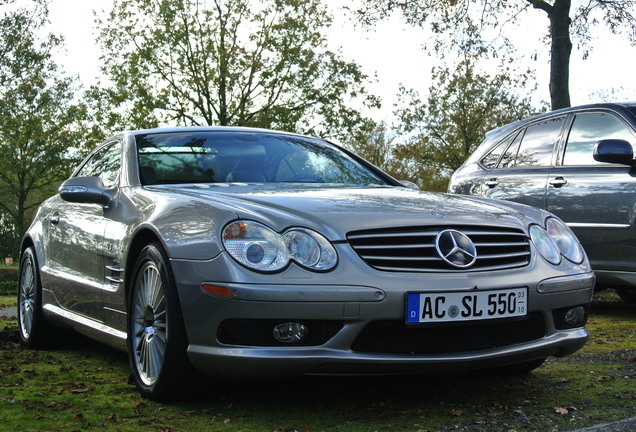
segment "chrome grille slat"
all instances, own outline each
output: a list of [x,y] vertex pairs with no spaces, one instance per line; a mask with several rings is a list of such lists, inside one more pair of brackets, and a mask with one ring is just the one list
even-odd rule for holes
[[503,254],[505,253],[497,254],[483,254],[478,256],[478,260],[481,259],[497,259],[509,257],[518,257],[527,256],[531,253],[527,252],[513,252],[515,253],[511,253]]
[[[414,244],[386,245],[383,247],[386,249],[402,249],[406,248],[410,249],[417,248],[435,248],[435,244],[431,244],[417,243],[418,244],[412,243]],[[357,250],[363,250],[367,249],[372,250],[378,248],[375,246],[358,246]]]
[[[522,267],[530,263],[530,248],[528,236],[521,229],[484,227],[474,226],[441,226],[414,228],[393,228],[352,232],[347,235],[347,240],[358,256],[370,266],[378,270],[393,272],[468,272],[501,270]],[[454,267],[444,261],[436,251],[435,240],[440,232],[447,229],[454,229],[468,236],[475,245],[477,252],[477,259],[474,265],[469,268],[460,268]]]
[[486,243],[480,242],[482,243],[475,242],[475,246],[478,247],[516,247],[523,246],[527,245],[527,242],[506,243],[500,242],[502,243]]
[[373,260],[394,261],[392,260],[399,261],[434,261],[438,259],[434,257],[412,257],[406,256],[402,257],[392,256],[366,256],[360,255],[360,257],[366,260]]

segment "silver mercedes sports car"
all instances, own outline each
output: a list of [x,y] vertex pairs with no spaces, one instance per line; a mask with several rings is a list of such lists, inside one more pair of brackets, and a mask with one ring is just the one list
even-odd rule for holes
[[226,378],[278,377],[309,374],[421,373],[443,370],[495,369],[522,373],[538,367],[546,357],[568,355],[583,346],[589,336],[585,329],[595,278],[581,245],[562,221],[545,211],[510,202],[422,192],[398,181],[343,148],[317,138],[257,129],[207,127],[145,130],[114,135],[90,154],[58,191],[41,206],[22,243],[18,301],[20,338],[28,348],[51,344],[57,326],[66,326],[128,352],[135,383],[143,396],[160,401],[185,395],[197,373]]

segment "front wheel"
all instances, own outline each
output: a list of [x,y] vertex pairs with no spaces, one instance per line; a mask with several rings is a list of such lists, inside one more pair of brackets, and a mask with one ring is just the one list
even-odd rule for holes
[[32,247],[28,247],[22,254],[20,262],[18,293],[18,304],[17,311],[20,343],[25,347],[37,349],[46,347],[51,342],[52,338],[51,330],[42,313],[42,289],[36,255]]
[[619,297],[624,301],[628,303],[636,303],[636,288],[615,288],[615,290]]
[[128,311],[128,332],[127,339],[129,359],[135,384],[142,396],[153,400],[162,401],[178,399],[183,397],[192,380],[193,368],[187,357],[187,349],[188,343],[175,281],[167,256],[160,244],[154,243],[145,247],[138,256],[134,267],[132,285],[129,292]]

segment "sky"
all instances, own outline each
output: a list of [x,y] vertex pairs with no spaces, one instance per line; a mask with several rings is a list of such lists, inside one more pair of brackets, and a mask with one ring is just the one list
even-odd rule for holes
[[[372,29],[364,29],[356,26],[349,16],[339,8],[344,5],[351,5],[355,0],[325,0],[334,13],[334,24],[329,37],[330,49],[340,49],[344,58],[359,63],[364,73],[372,77],[377,75],[377,81],[366,88],[383,99],[383,109],[371,114],[375,120],[394,121],[392,114],[400,85],[417,90],[421,94],[425,94],[430,84],[430,70],[435,61],[422,47],[427,40],[426,31],[406,24],[403,18],[397,15],[379,23]],[[581,52],[574,50],[571,59],[570,93],[573,105],[601,101],[598,94],[609,95],[614,88],[616,101],[636,101],[636,80],[633,73],[636,68],[636,47],[631,46],[625,38],[612,35],[602,28],[592,35],[597,37],[592,43],[594,48],[587,59],[583,61]],[[56,59],[68,74],[79,75],[81,81],[87,85],[93,84],[99,73],[99,51],[95,42],[93,9],[105,9],[111,4],[110,0],[91,1],[83,0],[50,0],[50,17],[52,31],[65,37],[66,52]],[[528,21],[523,28],[514,27],[512,36],[521,53],[525,53],[520,60],[535,70],[537,80],[539,84],[534,101],[548,101],[549,59],[549,47],[540,41],[547,29],[547,19],[543,11],[532,11]],[[530,60],[536,52],[538,58]]]

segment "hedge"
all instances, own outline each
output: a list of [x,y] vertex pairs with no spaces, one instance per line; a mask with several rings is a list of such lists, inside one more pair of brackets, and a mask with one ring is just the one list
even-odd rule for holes
[[12,295],[16,295],[17,293],[18,286],[18,282],[16,281],[0,281],[0,295],[5,296]]
[[17,266],[10,267],[0,267],[0,295],[14,295],[17,293],[19,274],[19,270]]
[[19,270],[17,266],[12,266],[10,267],[0,267],[0,282],[7,281],[16,281],[20,278],[18,278]]

